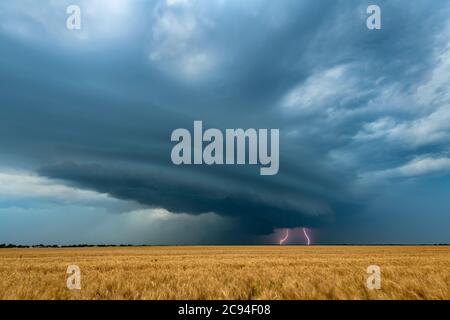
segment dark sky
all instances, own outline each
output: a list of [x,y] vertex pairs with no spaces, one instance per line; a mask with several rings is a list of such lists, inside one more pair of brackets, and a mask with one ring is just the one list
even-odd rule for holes
[[[2,0],[0,10],[0,242],[25,244],[38,243],[131,243],[135,244],[276,243],[287,227],[295,231],[289,243],[303,243],[297,228],[311,228],[313,243],[450,243],[450,1],[441,0],[391,1],[287,0],[209,1],[180,0],[150,1],[104,0]],[[280,169],[277,176],[261,176],[257,166],[174,166],[170,159],[172,131],[178,128],[192,129],[194,120],[202,120],[205,128],[280,128]],[[66,8],[75,3],[82,9],[82,30],[66,29]],[[366,26],[368,4],[379,4],[382,14],[382,30],[369,30]]]

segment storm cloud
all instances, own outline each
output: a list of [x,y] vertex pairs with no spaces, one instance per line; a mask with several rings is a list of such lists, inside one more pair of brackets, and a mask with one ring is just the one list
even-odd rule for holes
[[[133,209],[162,209],[179,216],[212,214],[228,219],[250,234],[269,234],[280,228],[342,226],[343,221],[352,226],[351,217],[375,211],[370,207],[385,191],[405,190],[405,185],[426,183],[432,190],[448,180],[450,129],[450,6],[446,1],[378,1],[383,17],[381,30],[367,30],[366,23],[368,1],[141,1],[6,1],[0,3],[0,98],[0,164],[3,168],[27,171],[71,188],[86,189],[125,203]],[[178,128],[191,129],[195,120],[201,120],[208,128],[280,128],[280,170],[277,176],[260,176],[256,166],[174,166],[170,159],[172,131]],[[66,9],[69,4],[79,4],[84,13],[82,30],[70,31],[65,28]],[[356,235],[351,241],[366,238]]]

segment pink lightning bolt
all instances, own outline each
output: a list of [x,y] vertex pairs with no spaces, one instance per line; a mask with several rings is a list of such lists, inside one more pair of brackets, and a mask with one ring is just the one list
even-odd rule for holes
[[286,234],[284,238],[280,239],[280,240],[279,244],[282,245],[289,237],[289,229],[286,229]]
[[303,228],[303,232],[307,240],[307,245],[309,246],[311,242],[310,243],[310,239],[306,231],[306,228]]

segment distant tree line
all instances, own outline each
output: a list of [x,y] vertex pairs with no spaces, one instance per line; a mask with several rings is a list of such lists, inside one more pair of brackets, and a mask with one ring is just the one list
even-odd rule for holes
[[[89,244],[65,245],[46,245],[42,244],[34,245],[25,245],[5,244],[0,244],[0,248],[69,248],[90,247],[131,247],[136,245],[126,244],[121,244],[117,245],[113,244],[99,244],[95,245]],[[143,246],[147,246],[145,245],[140,245]]]

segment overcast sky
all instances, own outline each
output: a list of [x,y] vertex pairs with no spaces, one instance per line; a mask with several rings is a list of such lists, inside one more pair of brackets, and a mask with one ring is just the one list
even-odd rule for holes
[[[292,228],[290,243],[304,243],[299,227],[311,228],[313,243],[450,243],[450,2],[445,0],[388,1],[298,0],[203,0],[128,1],[124,0],[1,0],[0,13],[0,243],[130,243],[135,244],[276,243],[286,228]],[[276,176],[260,176],[258,166],[174,166],[171,161],[171,132],[179,127],[192,130],[193,120],[202,120],[205,128],[280,128],[280,171]],[[378,4],[382,12],[382,30],[369,30],[366,26],[368,4]],[[67,7],[72,4],[81,6],[82,30],[66,29]]]

